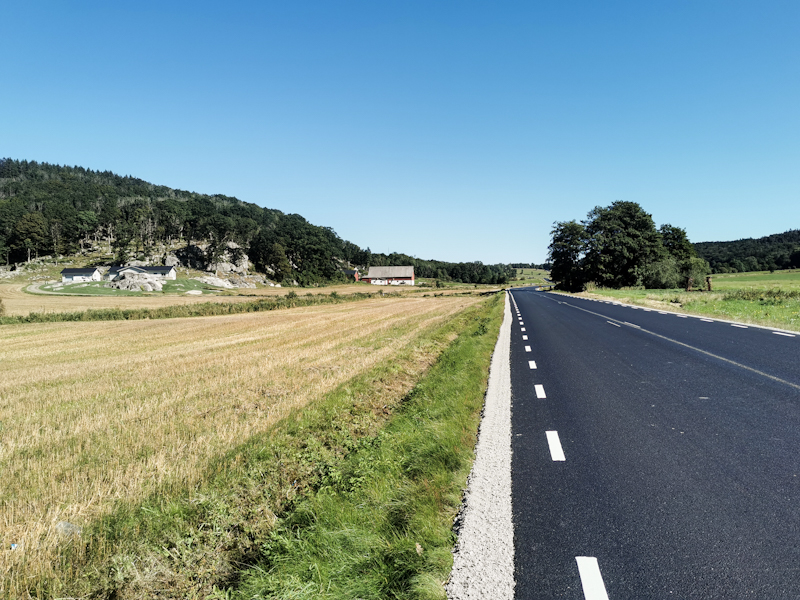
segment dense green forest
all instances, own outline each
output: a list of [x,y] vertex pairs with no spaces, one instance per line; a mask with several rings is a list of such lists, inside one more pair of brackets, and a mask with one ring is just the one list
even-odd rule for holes
[[612,288],[643,286],[647,288],[674,288],[685,285],[690,281],[701,285],[710,268],[707,262],[698,256],[682,228],[666,224],[657,229],[651,215],[634,202],[617,201],[608,207],[596,207],[588,213],[586,220],[579,222],[574,220],[554,223],[548,257],[551,263],[551,278],[559,288],[571,291],[581,291],[589,284]]
[[791,268],[800,268],[800,230],[791,230],[784,233],[771,235],[756,239],[750,238],[727,242],[703,242],[694,244],[697,254],[709,262],[714,273],[720,273],[754,271],[773,270]]
[[154,257],[176,244],[203,245],[206,261],[211,263],[223,253],[230,242],[238,243],[261,272],[270,272],[276,281],[296,281],[301,285],[310,285],[343,279],[342,267],[414,265],[417,277],[431,277],[468,283],[505,283],[515,272],[509,265],[484,265],[480,262],[458,263],[418,259],[402,254],[375,254],[339,237],[331,227],[314,226],[298,214],[288,214],[222,195],[208,195],[155,185],[134,177],[117,175],[111,172],[8,159],[0,159],[0,262],[19,263],[44,255],[63,256],[76,254],[105,242],[114,254],[114,262],[121,264],[133,258]]

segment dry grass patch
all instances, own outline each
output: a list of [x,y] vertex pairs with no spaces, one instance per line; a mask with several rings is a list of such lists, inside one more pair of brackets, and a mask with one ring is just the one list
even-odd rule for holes
[[445,298],[397,298],[233,316],[149,321],[37,324],[0,327],[0,441],[0,542],[5,550],[16,542],[17,551],[0,550],[0,595],[14,595],[26,575],[46,573],[52,563],[57,536],[55,526],[60,520],[82,525],[109,511],[115,500],[138,500],[157,490],[183,489],[196,484],[209,460],[255,434],[263,431],[293,410],[305,406],[356,375],[408,348],[421,334],[480,300],[472,296]]

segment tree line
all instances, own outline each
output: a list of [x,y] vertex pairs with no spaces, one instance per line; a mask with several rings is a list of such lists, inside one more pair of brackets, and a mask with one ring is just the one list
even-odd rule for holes
[[709,262],[714,273],[728,273],[800,268],[800,230],[791,230],[784,233],[771,235],[756,239],[750,238],[726,242],[710,242],[694,243],[697,254]]
[[431,277],[468,283],[505,283],[514,273],[507,265],[484,265],[480,263],[454,263],[418,259],[402,254],[375,254],[339,237],[332,228],[313,225],[297,214],[288,214],[220,194],[208,195],[156,185],[131,176],[120,176],[111,172],[5,158],[0,160],[0,260],[6,264],[28,261],[43,255],[70,255],[105,244],[117,264],[123,264],[132,258],[152,256],[177,243],[203,244],[208,263],[214,262],[233,241],[246,251],[258,270],[271,273],[276,281],[297,281],[301,286],[343,280],[342,267],[349,265],[364,268],[375,266],[412,265],[418,277]]
[[556,222],[551,232],[551,242],[549,246],[549,261],[551,265],[551,278],[559,288],[569,291],[581,291],[589,284],[612,288],[632,287],[661,288],[666,289],[685,286],[690,278],[699,285],[710,270],[708,263],[698,256],[684,229],[666,224],[657,229],[651,215],[634,202],[617,201],[606,207],[594,207],[583,221]]

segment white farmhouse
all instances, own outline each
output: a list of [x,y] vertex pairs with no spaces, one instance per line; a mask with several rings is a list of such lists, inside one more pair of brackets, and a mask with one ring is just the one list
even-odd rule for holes
[[61,271],[62,283],[70,283],[96,281],[101,281],[101,275],[99,269],[95,268],[66,268]]

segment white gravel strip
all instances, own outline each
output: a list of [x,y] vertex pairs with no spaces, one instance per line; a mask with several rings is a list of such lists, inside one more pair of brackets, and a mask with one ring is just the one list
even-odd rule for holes
[[511,312],[507,293],[503,321],[492,359],[483,415],[479,431],[475,461],[470,475],[462,509],[456,521],[458,539],[454,552],[454,566],[446,589],[449,600],[485,599],[500,600],[514,598],[514,554],[511,487],[511,405],[510,360]]

